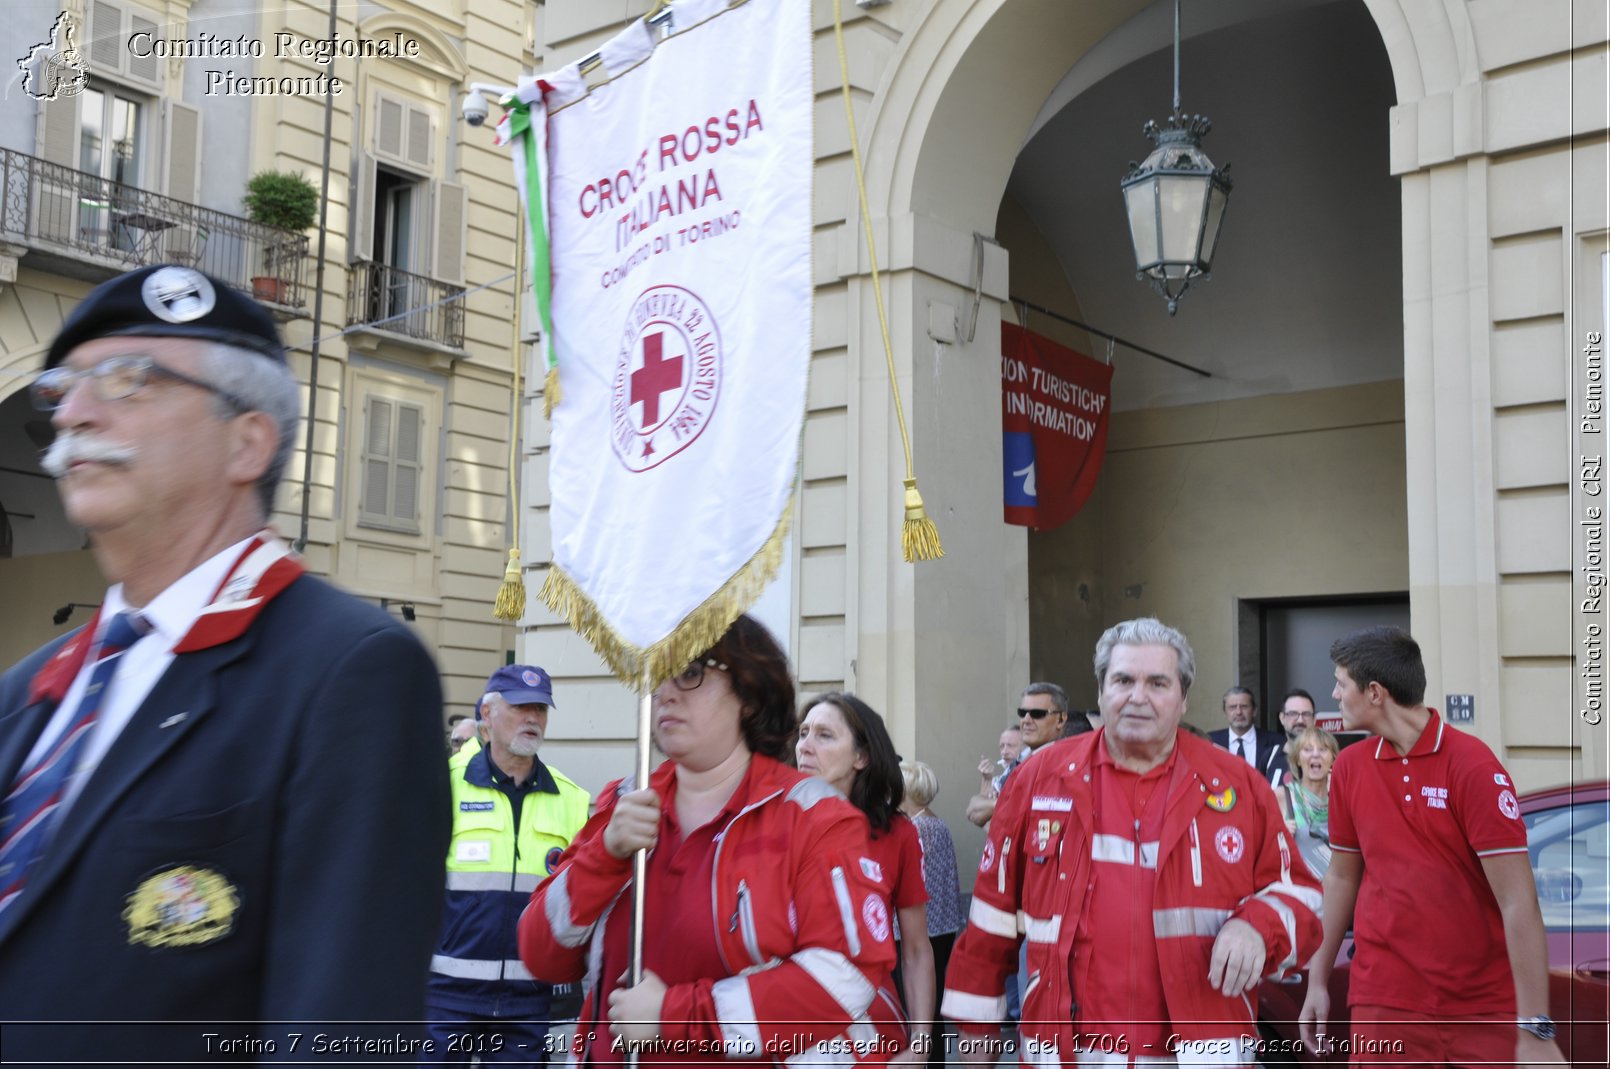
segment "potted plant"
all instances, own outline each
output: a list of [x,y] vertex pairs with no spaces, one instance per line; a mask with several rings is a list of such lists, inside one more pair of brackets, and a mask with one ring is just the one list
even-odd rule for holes
[[[258,172],[248,181],[244,202],[247,216],[252,222],[299,234],[311,227],[316,219],[318,204],[318,190],[299,173],[271,171]],[[291,283],[280,271],[288,258],[294,256],[294,242],[284,240],[267,242],[264,249],[264,275],[252,278],[254,296],[260,300],[284,303]]]

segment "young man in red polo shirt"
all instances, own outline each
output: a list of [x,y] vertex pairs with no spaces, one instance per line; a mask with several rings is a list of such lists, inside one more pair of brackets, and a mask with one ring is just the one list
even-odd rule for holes
[[1371,627],[1348,634],[1330,648],[1344,728],[1377,735],[1342,752],[1331,773],[1329,827],[1334,855],[1324,883],[1324,943],[1312,964],[1300,1031],[1311,1049],[1321,1050],[1330,1010],[1328,982],[1341,939],[1351,925],[1356,940],[1349,989],[1351,1023],[1348,1048],[1351,1063],[1463,1065],[1563,1062],[1548,1009],[1545,935],[1527,852],[1526,830],[1508,773],[1484,743],[1445,724],[1423,701],[1426,682],[1420,648],[1410,635],[1393,627]]

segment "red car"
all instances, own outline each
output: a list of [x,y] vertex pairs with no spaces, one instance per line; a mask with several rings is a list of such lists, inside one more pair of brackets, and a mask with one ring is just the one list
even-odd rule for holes
[[[1610,1059],[1610,905],[1610,782],[1603,781],[1535,791],[1519,799],[1528,832],[1528,847],[1547,935],[1550,978],[1550,1015],[1556,1021],[1560,1048],[1572,1065],[1604,1067]],[[1297,1018],[1306,994],[1307,972],[1289,983],[1264,983],[1259,992],[1260,1027],[1273,1050],[1289,1051],[1300,1048]],[[1327,1032],[1346,1036],[1347,993],[1353,942],[1350,936],[1342,943],[1330,983],[1333,1020]],[[1345,1063],[1344,1053],[1321,1059],[1306,1051],[1299,1056],[1273,1054],[1261,1060],[1269,1063],[1296,1060],[1306,1064]]]

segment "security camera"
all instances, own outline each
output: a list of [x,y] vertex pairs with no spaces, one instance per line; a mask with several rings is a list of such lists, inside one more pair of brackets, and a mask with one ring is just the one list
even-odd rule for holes
[[479,90],[475,89],[470,91],[464,98],[461,108],[462,117],[471,127],[480,127],[486,120],[489,114],[489,103]]

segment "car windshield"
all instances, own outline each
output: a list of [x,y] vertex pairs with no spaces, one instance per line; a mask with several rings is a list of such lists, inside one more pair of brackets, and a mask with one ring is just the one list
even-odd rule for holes
[[1553,931],[1601,930],[1610,928],[1610,802],[1594,801],[1535,811],[1524,816],[1528,831],[1528,849],[1546,929]]

